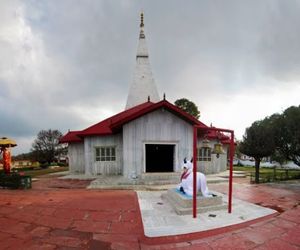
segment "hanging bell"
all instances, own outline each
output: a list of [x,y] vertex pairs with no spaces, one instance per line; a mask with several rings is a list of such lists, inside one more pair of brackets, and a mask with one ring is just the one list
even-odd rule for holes
[[222,144],[220,143],[216,143],[215,145],[214,143],[214,148],[212,152],[212,154],[216,154],[216,156],[218,159],[220,154],[224,154],[223,147],[222,149]]

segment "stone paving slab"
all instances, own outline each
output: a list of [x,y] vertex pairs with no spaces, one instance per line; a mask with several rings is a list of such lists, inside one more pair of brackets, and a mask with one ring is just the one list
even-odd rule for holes
[[[233,193],[236,198],[277,210],[278,214],[265,217],[261,219],[223,228],[200,232],[161,237],[146,237],[144,232],[137,194],[133,191],[103,190],[85,190],[89,182],[85,180],[61,180],[54,176],[49,177],[45,176],[34,182],[32,190],[12,190],[0,189],[0,250],[17,249],[51,249],[55,250],[78,249],[128,250],[189,249],[296,249],[300,249],[300,180],[289,182],[255,185],[249,183],[249,179],[239,178],[234,180]],[[228,191],[228,182],[215,184],[210,184],[209,189],[223,193]],[[149,203],[145,202],[144,206],[152,208]]]
[[[236,199],[233,199],[232,210],[231,214],[228,213],[227,209],[218,211],[207,212],[198,214],[196,218],[192,218],[192,215],[178,215],[167,200],[166,200],[161,197],[167,193],[164,191],[151,192],[147,191],[137,191],[144,229],[145,235],[149,237],[156,237],[186,234],[205,231],[234,225],[246,222],[277,213],[275,210],[259,206],[251,203]],[[228,196],[223,194],[223,203],[227,204]]]

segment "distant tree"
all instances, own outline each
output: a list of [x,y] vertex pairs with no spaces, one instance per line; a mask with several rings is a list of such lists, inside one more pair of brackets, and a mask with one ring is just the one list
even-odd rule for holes
[[274,152],[271,156],[271,161],[274,161],[280,164],[281,167],[287,160],[287,158],[282,154],[278,148],[276,148]]
[[253,157],[255,160],[255,183],[259,183],[259,171],[260,163],[263,157],[267,157],[273,154],[275,147],[275,143],[272,131],[269,126],[268,120],[266,119],[261,121],[257,121],[252,124],[251,127],[247,128],[244,136],[242,141],[239,145],[239,150],[244,154]]
[[22,153],[15,156],[12,156],[12,160],[25,160],[34,161],[35,159],[33,152],[28,152],[30,153]]
[[36,160],[42,163],[46,163],[50,164],[51,162],[55,161],[56,155],[57,157],[60,153],[62,149],[59,145],[59,139],[62,135],[62,133],[61,132],[57,130],[53,130],[49,129],[50,130],[41,130],[38,134],[32,145],[32,152],[35,156]]
[[284,120],[282,115],[277,113],[272,115],[268,118],[269,123],[269,127],[272,131],[274,137],[275,145],[275,149],[272,155],[271,156],[271,160],[277,162],[281,165],[288,160],[288,157],[285,149],[284,143],[285,145],[284,141],[286,141],[284,130],[285,125],[284,124]]
[[234,140],[236,143],[235,150],[235,154],[238,159],[240,159],[242,155],[241,151],[240,150],[240,144],[241,142],[235,138],[235,140]]
[[195,103],[185,98],[182,98],[175,101],[175,105],[183,110],[193,116],[197,119],[199,119],[200,115],[200,110],[199,112],[198,108]]
[[284,160],[289,160],[300,166],[300,125],[299,127],[300,121],[300,106],[296,107],[292,106],[285,110],[282,114],[274,114],[269,118],[271,130],[273,131],[276,147],[275,155],[273,157],[280,163],[286,161]]

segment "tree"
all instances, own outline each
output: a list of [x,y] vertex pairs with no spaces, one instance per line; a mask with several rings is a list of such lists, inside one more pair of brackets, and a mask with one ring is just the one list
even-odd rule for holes
[[266,120],[258,121],[254,122],[251,127],[247,128],[244,137],[243,135],[243,140],[240,144],[240,150],[242,153],[252,157],[255,159],[255,183],[259,183],[259,171],[260,163],[263,157],[271,156],[275,149],[275,143],[272,131],[269,126],[269,119],[264,119]]
[[300,121],[300,104],[298,107],[292,106],[288,108],[284,111],[282,115],[283,117],[283,126],[281,130],[282,134],[280,135],[286,139],[282,140],[281,141],[282,145],[278,145],[281,149],[281,150],[287,157],[287,159],[292,161],[299,166],[300,166],[300,125],[299,127]]
[[279,161],[280,163],[286,160],[292,161],[300,167],[300,125],[299,127],[300,121],[300,106],[296,107],[292,106],[285,110],[282,114],[273,114],[269,119],[271,128],[273,132],[274,137],[276,146],[276,151],[274,156],[273,156],[275,160]]
[[35,159],[33,152],[28,152],[30,153],[23,153],[13,156],[12,155],[12,160],[25,160],[34,161]]
[[269,127],[272,131],[274,137],[275,145],[275,149],[272,155],[271,156],[272,161],[276,161],[277,162],[281,165],[288,159],[287,155],[284,149],[285,134],[283,130],[284,130],[284,120],[282,115],[275,113],[277,114],[274,114],[268,118],[269,123]]
[[240,159],[242,154],[240,150],[240,144],[241,142],[235,138],[235,140],[234,140],[236,143],[235,150],[235,154],[238,159]]
[[47,163],[49,164],[55,160],[55,157],[59,155],[63,149],[59,146],[59,139],[62,135],[62,133],[61,132],[57,130],[53,130],[49,129],[50,130],[41,130],[38,134],[32,145],[32,151],[35,156],[36,160],[43,163]]
[[185,98],[182,98],[175,101],[175,105],[183,110],[193,116],[197,119],[199,119],[200,115],[200,111],[199,111],[197,106],[191,101]]

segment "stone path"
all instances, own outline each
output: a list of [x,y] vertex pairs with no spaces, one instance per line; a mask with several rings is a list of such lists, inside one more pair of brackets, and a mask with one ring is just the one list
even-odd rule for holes
[[[300,182],[284,184],[262,185],[249,185],[249,179],[234,179],[234,197],[243,200],[279,211],[277,216],[252,224],[212,232],[212,231],[173,236],[150,238],[144,235],[142,222],[136,192],[124,190],[89,190],[85,189],[89,181],[76,181],[60,180],[55,177],[47,177],[34,182],[32,190],[0,190],[0,249],[128,249],[132,250],[137,249],[235,249],[300,249]],[[211,184],[210,188],[222,193],[227,191],[227,183]]]
[[[232,209],[232,213],[228,213],[228,197],[223,194],[223,209],[215,211],[211,210],[206,212],[204,211],[197,214],[197,218],[193,218],[192,214],[182,215],[177,214],[167,200],[162,198],[162,196],[166,191],[151,192],[147,191],[138,191],[139,204],[141,211],[144,230],[145,235],[151,237],[155,237],[175,235],[186,234],[201,232],[205,232],[209,230],[213,233],[213,230],[226,227],[230,228],[233,226],[239,226],[240,224],[249,223],[254,220],[262,220],[265,216],[270,218],[278,213],[275,210],[256,205],[248,202],[237,199],[233,199]],[[221,193],[213,192],[219,196],[221,196]]]

